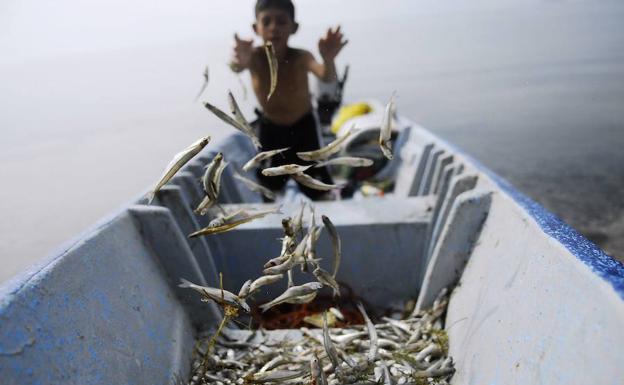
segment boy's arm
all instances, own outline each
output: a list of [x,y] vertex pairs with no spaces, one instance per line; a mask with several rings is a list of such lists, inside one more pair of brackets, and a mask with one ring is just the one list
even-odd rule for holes
[[323,63],[318,63],[310,53],[308,53],[308,69],[313,73],[321,80],[325,82],[332,82],[337,78],[334,60],[337,55],[348,42],[347,40],[343,41],[343,35],[340,31],[340,25],[333,32],[331,28],[329,28],[325,36],[320,39],[318,45],[321,56],[323,60]]
[[319,63],[310,52],[306,52],[306,59],[307,63],[308,71],[312,72],[317,78],[324,82],[331,82],[337,79],[335,64],[333,59],[329,61],[323,60],[323,63]]
[[233,49],[232,58],[230,62],[230,67],[234,72],[239,73],[246,69],[250,68],[252,62],[253,50],[253,39],[248,40],[240,39],[237,34],[234,35],[235,41],[235,45]]

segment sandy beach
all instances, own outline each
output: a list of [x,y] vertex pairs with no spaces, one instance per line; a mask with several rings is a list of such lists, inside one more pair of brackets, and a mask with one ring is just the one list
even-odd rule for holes
[[[352,66],[345,96],[347,103],[371,97],[386,101],[396,89],[398,112],[420,123],[467,152],[601,246],[608,253],[624,261],[624,95],[624,3],[616,1],[525,1],[458,1],[448,5],[432,1],[355,1],[296,1],[300,27],[291,44],[316,51],[317,40],[328,27],[340,24],[350,42],[338,59],[338,67]],[[205,65],[210,67],[211,81],[202,99],[225,107],[228,88],[240,98],[245,113],[251,116],[255,103],[247,73],[237,77],[226,67],[235,32],[250,39],[253,1],[190,1],[183,4],[139,2],[97,1],[88,6],[69,0],[52,5],[10,0],[0,12],[0,85],[0,124],[3,130],[0,145],[0,213],[0,283],[17,275],[101,218],[145,191],[158,177],[171,156],[201,136],[210,135],[216,140],[231,132],[193,99],[199,90]],[[243,83],[249,95],[244,100]]]

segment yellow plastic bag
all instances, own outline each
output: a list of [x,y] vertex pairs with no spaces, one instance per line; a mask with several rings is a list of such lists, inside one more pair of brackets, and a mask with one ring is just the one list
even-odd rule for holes
[[336,134],[342,125],[348,120],[352,118],[357,116],[364,115],[372,111],[372,107],[368,103],[362,102],[360,103],[355,103],[343,106],[339,111],[337,115],[334,119],[331,126],[331,132]]

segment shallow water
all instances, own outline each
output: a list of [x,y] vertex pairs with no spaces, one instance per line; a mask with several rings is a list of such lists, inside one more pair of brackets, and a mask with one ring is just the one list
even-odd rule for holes
[[[396,0],[380,3],[372,0],[358,1],[297,1],[300,29],[291,44],[312,49],[325,27],[341,23],[350,42],[336,62],[341,69],[348,62],[352,70],[345,97],[349,102],[363,98],[387,99],[394,90],[398,91],[398,111],[453,142],[619,258],[624,258],[624,126],[624,25],[624,3],[617,1],[454,1],[448,2]],[[211,65],[211,83],[203,98],[225,106],[225,90],[230,88],[242,99],[240,82],[226,67],[234,31],[251,38],[252,1],[188,1],[183,4],[143,2],[95,1],[86,5],[74,0],[65,0],[49,5],[31,0],[11,0],[0,5],[0,85],[0,120],[2,131],[0,146],[0,213],[0,281],[10,278],[142,191],[156,179],[172,154],[206,133],[218,138],[229,131],[193,100],[201,85],[204,64]],[[254,106],[252,94],[243,104],[248,114]]]

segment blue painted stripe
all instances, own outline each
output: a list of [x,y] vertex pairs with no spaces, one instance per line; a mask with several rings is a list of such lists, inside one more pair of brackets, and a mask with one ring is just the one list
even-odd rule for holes
[[586,238],[541,205],[519,191],[508,182],[462,150],[451,144],[425,129],[429,133],[455,153],[462,156],[475,167],[485,174],[526,211],[538,224],[545,233],[558,241],[576,257],[586,265],[597,275],[609,283],[620,297],[624,301],[624,264],[608,255],[595,244]]

